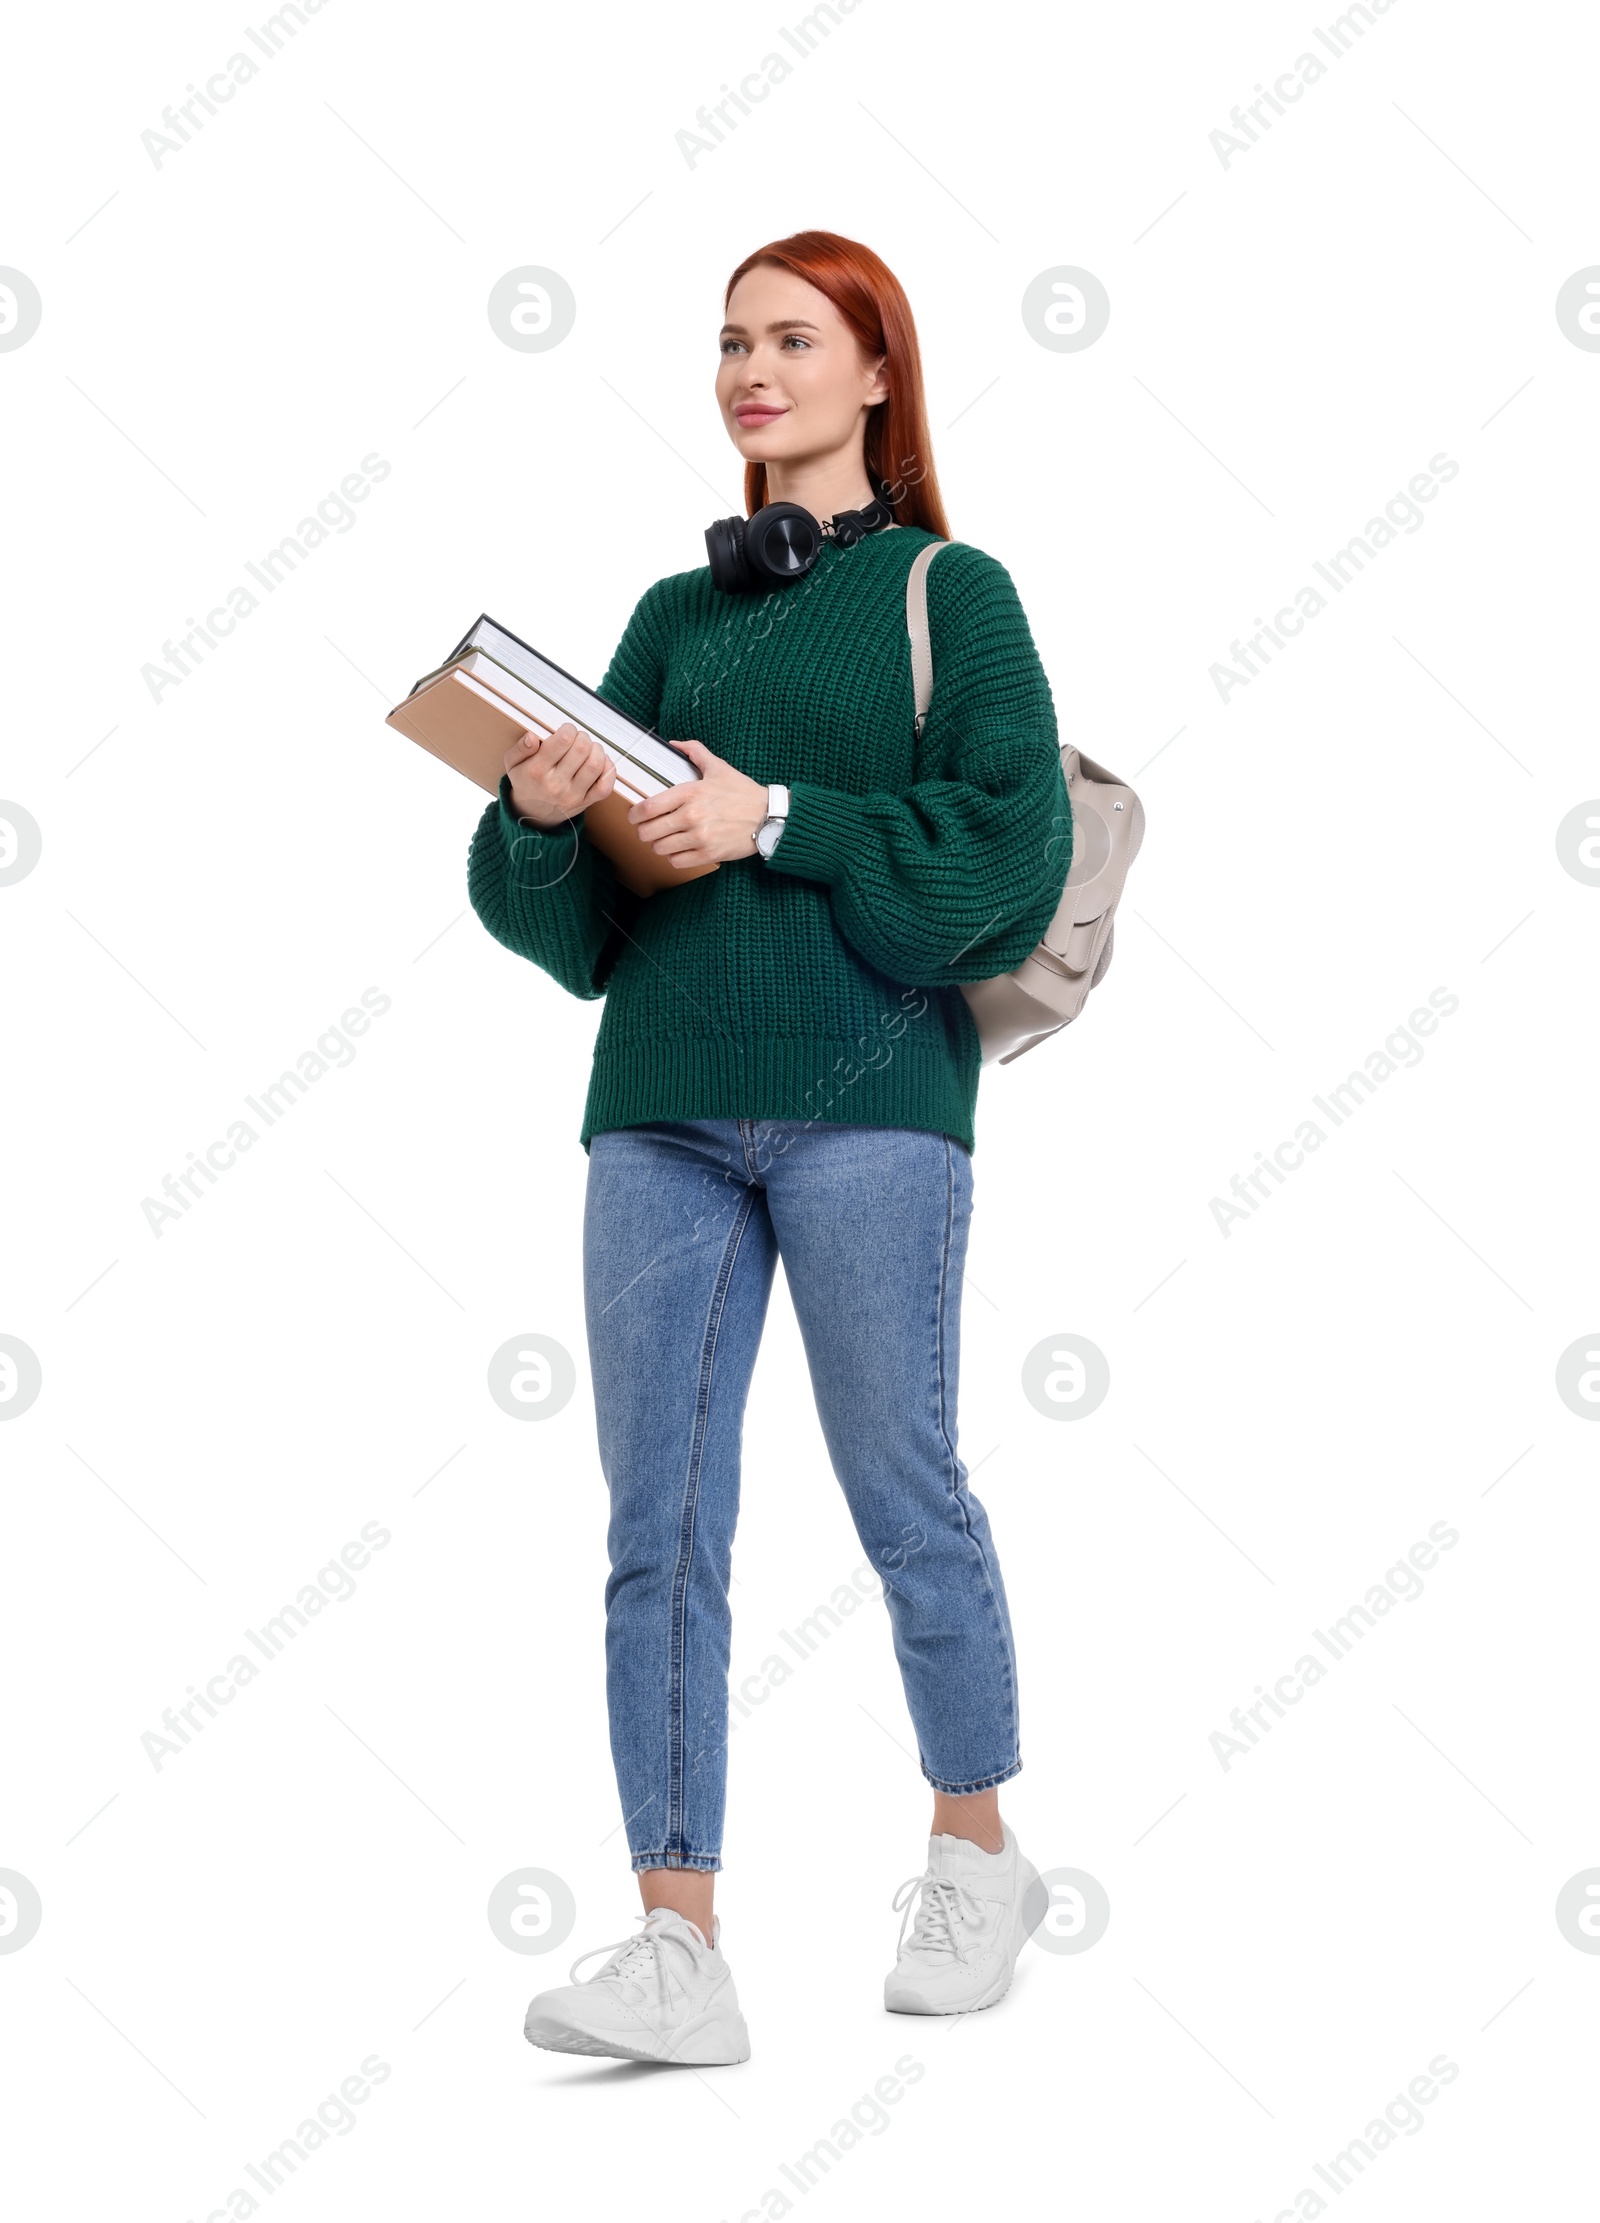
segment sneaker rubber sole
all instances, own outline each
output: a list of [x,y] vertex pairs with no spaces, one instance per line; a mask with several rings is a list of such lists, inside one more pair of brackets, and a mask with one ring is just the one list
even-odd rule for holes
[[529,2011],[523,2035],[537,2048],[561,2053],[696,2067],[739,2064],[750,2058],[751,2047],[743,2013],[712,2010],[690,2021],[675,2034],[668,2050],[644,2041],[634,2046],[615,2033],[598,2034],[552,2018],[542,2018]]

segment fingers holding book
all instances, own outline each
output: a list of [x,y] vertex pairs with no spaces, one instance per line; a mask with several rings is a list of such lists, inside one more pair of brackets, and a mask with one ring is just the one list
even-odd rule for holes
[[609,796],[615,785],[615,765],[600,742],[581,733],[570,721],[548,732],[530,728],[505,754],[504,767],[519,816],[552,830]]
[[706,869],[706,865],[748,858],[755,854],[755,833],[768,812],[768,788],[750,779],[695,738],[668,744],[685,756],[699,779],[676,784],[633,804],[626,815],[643,839],[677,871]]

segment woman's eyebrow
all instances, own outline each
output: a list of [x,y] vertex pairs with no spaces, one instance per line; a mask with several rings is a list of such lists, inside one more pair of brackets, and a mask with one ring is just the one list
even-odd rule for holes
[[[766,330],[773,333],[792,329],[819,330],[817,326],[809,320],[799,319],[775,320],[767,325]],[[747,328],[737,324],[725,324],[718,337],[733,335],[744,336]]]

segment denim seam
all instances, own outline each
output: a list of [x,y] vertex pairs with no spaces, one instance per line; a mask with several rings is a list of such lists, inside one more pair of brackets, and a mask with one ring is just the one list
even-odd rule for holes
[[754,1191],[747,1188],[729,1235],[708,1312],[693,1436],[680,1530],[680,1549],[675,1579],[671,1641],[669,1648],[669,1773],[666,1835],[675,1844],[682,1834],[685,1725],[687,1591],[693,1552],[698,1493],[710,1399],[710,1385],[721,1316],[741,1237],[753,1209]]
[[750,1164],[750,1144],[754,1137],[755,1121],[741,1118],[737,1122],[745,1165],[747,1181],[753,1184],[759,1184],[759,1174],[757,1169]]
[[[968,1541],[976,1552],[995,1633],[1000,1637],[1005,1666],[1005,1679],[1010,1718],[1010,1750],[1016,1753],[1019,1743],[1014,1652],[995,1595],[987,1556],[973,1534],[968,1511],[959,1486],[957,1452],[947,1424],[947,1384],[945,1349],[945,1322],[949,1258],[953,1240],[954,1206],[954,1165],[950,1137],[944,1139],[947,1179],[946,1227],[940,1265],[936,1326],[936,1350],[940,1430],[949,1458],[950,1496],[960,1511]],[[1005,1779],[1001,1776],[991,1776],[983,1787]]]

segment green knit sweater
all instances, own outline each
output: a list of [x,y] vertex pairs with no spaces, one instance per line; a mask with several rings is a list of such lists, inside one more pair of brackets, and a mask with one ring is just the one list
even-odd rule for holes
[[896,526],[843,549],[830,540],[804,580],[758,597],[715,590],[706,567],[661,579],[643,594],[597,692],[663,737],[694,737],[755,781],[790,786],[791,812],[770,861],[755,853],[644,899],[624,889],[577,819],[547,833],[518,818],[506,778],[475,830],[468,861],[469,899],[490,933],[580,998],[604,998],[580,1138],[644,1122],[737,1117],[906,1127],[945,1133],[972,1150],[980,1054],[976,1025],[957,984],[1011,971],[1031,952],[1054,914],[1071,860],[1071,817],[1050,690],[1009,572],[974,546],[952,542],[932,563],[927,584],[935,685],[921,740],[916,737],[904,585],[927,531]]

